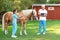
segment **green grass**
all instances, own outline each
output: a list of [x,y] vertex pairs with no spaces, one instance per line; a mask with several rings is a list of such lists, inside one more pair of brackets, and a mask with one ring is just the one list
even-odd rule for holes
[[27,31],[28,35],[26,36],[25,37],[24,32],[22,36],[19,35],[20,27],[19,28],[20,25],[18,23],[18,29],[16,35],[19,37],[15,38],[11,38],[11,31],[12,29],[11,24],[8,28],[8,33],[9,31],[8,35],[4,35],[4,33],[0,27],[0,40],[60,40],[60,21],[58,20],[48,20],[47,23],[47,30],[46,35],[40,34],[42,35],[36,35],[38,31],[38,26],[39,24],[38,23],[40,22],[36,21],[28,21],[27,24]]

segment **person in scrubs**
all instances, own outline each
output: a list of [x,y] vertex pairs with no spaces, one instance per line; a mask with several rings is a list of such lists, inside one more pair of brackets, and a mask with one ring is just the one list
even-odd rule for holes
[[13,10],[12,19],[12,37],[16,38],[18,36],[15,35],[17,30],[17,20],[18,18],[16,14],[17,12],[17,10]]

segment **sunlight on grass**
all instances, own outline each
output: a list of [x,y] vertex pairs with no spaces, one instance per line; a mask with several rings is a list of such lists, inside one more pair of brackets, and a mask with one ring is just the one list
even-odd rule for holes
[[34,40],[41,40],[41,38],[37,38]]
[[51,28],[47,28],[47,31],[51,32],[49,33],[54,33],[58,35],[60,35],[60,29],[59,25],[55,25],[53,26],[49,27]]
[[[52,25],[48,28],[60,28],[60,24],[54,24],[56,25]],[[47,27],[48,27],[48,26],[47,25]]]
[[50,33],[54,33],[58,35],[60,35],[60,27],[59,29],[49,28],[46,30],[50,32]]

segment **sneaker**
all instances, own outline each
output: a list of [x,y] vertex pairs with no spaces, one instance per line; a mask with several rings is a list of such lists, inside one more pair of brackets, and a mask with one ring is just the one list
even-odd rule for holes
[[37,33],[37,35],[40,35],[42,33]]
[[10,37],[14,38],[18,37],[14,35],[13,37],[13,35]]
[[44,36],[46,33],[43,33]]

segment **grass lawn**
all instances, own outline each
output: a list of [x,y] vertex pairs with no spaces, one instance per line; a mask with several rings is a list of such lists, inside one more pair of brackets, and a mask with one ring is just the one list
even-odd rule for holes
[[38,23],[40,22],[36,21],[28,21],[27,24],[27,31],[28,35],[26,36],[25,37],[24,32],[22,36],[19,35],[20,27],[19,28],[20,25],[18,23],[18,29],[16,35],[19,37],[15,38],[11,38],[11,31],[12,29],[11,24],[8,28],[8,33],[9,31],[8,35],[4,35],[4,33],[0,27],[0,40],[60,40],[60,21],[58,20],[48,20],[47,23],[47,27],[46,31],[47,29],[46,35],[40,34],[42,35],[36,35],[38,31],[38,26],[39,24]]

